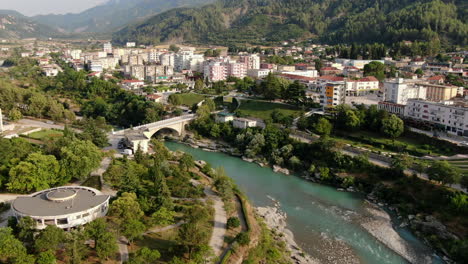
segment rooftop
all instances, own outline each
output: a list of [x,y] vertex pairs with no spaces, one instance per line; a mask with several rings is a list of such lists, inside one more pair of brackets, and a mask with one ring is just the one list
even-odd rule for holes
[[32,216],[52,216],[50,217],[72,214],[88,210],[97,206],[98,206],[108,200],[110,196],[101,194],[98,190],[86,187],[60,187],[46,190],[30,195],[32,196],[18,197],[13,203],[13,209],[22,214]]

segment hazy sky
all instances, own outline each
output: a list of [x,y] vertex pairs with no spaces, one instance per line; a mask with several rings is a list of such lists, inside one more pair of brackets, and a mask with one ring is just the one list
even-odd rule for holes
[[48,14],[52,13],[59,14],[70,13],[68,12],[75,13],[80,12],[91,7],[93,7],[100,3],[107,2],[107,0],[0,0],[0,9],[7,9],[14,10],[18,11],[23,14],[29,16],[40,14]]

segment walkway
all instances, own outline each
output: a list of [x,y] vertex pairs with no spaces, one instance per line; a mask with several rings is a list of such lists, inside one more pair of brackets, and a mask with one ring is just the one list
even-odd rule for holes
[[144,233],[144,235],[148,235],[148,234],[164,232],[172,229],[180,227],[181,225],[185,223],[185,221],[180,221],[180,222],[164,227],[158,228],[154,228],[150,229]]
[[129,256],[127,240],[126,238],[122,236],[123,237],[119,237],[121,238],[117,240],[120,256],[120,264],[121,264],[128,261],[129,260]]

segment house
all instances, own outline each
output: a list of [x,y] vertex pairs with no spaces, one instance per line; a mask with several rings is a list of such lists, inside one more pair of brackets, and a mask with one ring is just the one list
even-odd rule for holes
[[343,72],[337,68],[333,67],[324,67],[320,69],[321,76],[322,75],[335,75],[340,74]]
[[225,112],[221,112],[216,115],[215,120],[218,123],[226,123],[232,121],[234,121],[234,114]]
[[159,103],[162,101],[162,97],[161,95],[153,94],[149,94],[145,96],[146,100],[154,102]]
[[436,84],[440,85],[444,84],[445,80],[445,76],[441,75],[435,75],[437,76],[433,76],[427,79],[428,82],[432,84]]
[[375,91],[379,91],[379,80],[372,76],[367,77],[356,80],[347,80],[346,83],[346,94],[356,96],[365,95]]
[[271,71],[268,69],[250,69],[246,71],[248,76],[253,78],[260,79],[267,77],[268,75]]
[[102,73],[103,72],[93,72],[89,74],[88,73],[88,77],[93,78],[93,77],[100,78]]
[[255,120],[244,118],[235,118],[233,122],[233,125],[235,128],[246,129],[250,127],[256,127],[257,123],[257,121]]
[[127,49],[128,48],[136,47],[136,43],[134,42],[127,42],[126,45]]
[[130,90],[136,89],[140,88],[144,86],[144,81],[138,80],[123,80],[122,83],[123,87]]

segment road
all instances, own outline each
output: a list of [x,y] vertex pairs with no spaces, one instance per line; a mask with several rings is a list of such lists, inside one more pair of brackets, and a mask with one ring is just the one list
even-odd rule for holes
[[[429,181],[428,175],[424,173],[421,174],[411,169],[407,169],[403,172],[408,176],[417,175],[417,177],[424,180]],[[368,156],[368,161],[373,164],[381,167],[388,168],[392,165],[391,164],[382,160],[376,159],[369,157]],[[312,143],[313,141],[308,138],[305,138],[298,135],[290,135],[290,137],[304,143]],[[345,155],[354,157],[360,155],[360,154],[350,151],[341,149],[340,152]],[[468,194],[468,191],[462,188],[460,184],[454,184],[450,185],[447,185],[450,187]]]

